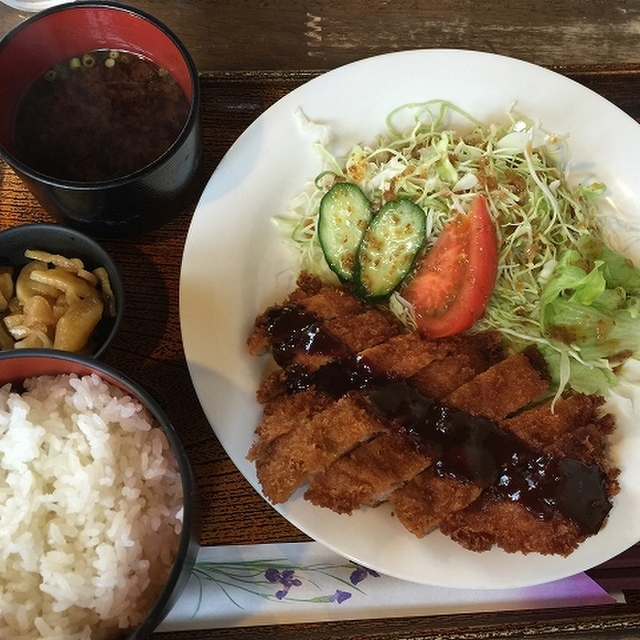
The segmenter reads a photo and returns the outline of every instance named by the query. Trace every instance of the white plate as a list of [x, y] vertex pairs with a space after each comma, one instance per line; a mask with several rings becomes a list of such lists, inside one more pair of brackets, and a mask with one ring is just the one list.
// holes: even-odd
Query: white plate
[[36, 12], [65, 3], [71, 0], [0, 0], [5, 4], [15, 9], [30, 12]]
[[[502, 121], [510, 106], [542, 123], [547, 130], [568, 134], [572, 156], [580, 160], [575, 171], [597, 174], [610, 188], [611, 202], [633, 222], [640, 223], [640, 188], [638, 160], [640, 128], [631, 118], [597, 94], [564, 77], [528, 63], [491, 54], [452, 50], [419, 50], [374, 57], [333, 70], [292, 91], [261, 115], [239, 138], [217, 167], [198, 204], [186, 241], [181, 274], [180, 311], [184, 348], [192, 379], [206, 415], [228, 455], [253, 486], [260, 492], [253, 465], [245, 459], [262, 411], [253, 397], [267, 361], [249, 356], [245, 345], [255, 317], [269, 304], [280, 301], [292, 289], [298, 269], [297, 255], [281, 241], [272, 218], [286, 211], [288, 204], [321, 169], [310, 132], [301, 126], [300, 109], [311, 121], [328, 125], [343, 151], [360, 141], [370, 142], [384, 128], [385, 118], [397, 105], [446, 98], [483, 121]], [[614, 451], [622, 470], [620, 492], [605, 528], [568, 557], [507, 554], [498, 549], [479, 554], [468, 552], [437, 532], [419, 540], [410, 534], [394, 519], [387, 508], [364, 509], [348, 517], [315, 507], [303, 500], [300, 491], [285, 504], [276, 507], [281, 514], [306, 534], [346, 557], [391, 576], [431, 585], [472, 588], [501, 588], [532, 585], [572, 575], [613, 557], [640, 539], [640, 439], [634, 415], [637, 404], [621, 396], [611, 403], [620, 421]], [[630, 384], [625, 392], [633, 399], [637, 387]]]

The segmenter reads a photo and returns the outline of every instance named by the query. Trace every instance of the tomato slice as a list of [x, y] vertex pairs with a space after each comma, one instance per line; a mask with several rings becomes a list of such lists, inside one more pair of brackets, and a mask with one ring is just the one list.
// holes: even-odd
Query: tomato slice
[[418, 331], [427, 338], [436, 338], [454, 335], [466, 330], [483, 316], [495, 285], [498, 261], [498, 246], [496, 233], [484, 196], [478, 195], [473, 199], [468, 214], [460, 214], [445, 226], [434, 245], [424, 258], [402, 294], [414, 307]]

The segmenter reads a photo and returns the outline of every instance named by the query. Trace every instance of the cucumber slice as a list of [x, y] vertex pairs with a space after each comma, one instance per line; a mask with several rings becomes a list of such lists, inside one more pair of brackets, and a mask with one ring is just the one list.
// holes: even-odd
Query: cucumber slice
[[356, 254], [364, 232], [372, 217], [371, 204], [360, 188], [353, 183], [339, 182], [334, 185], [322, 198], [319, 209], [318, 228], [318, 238], [326, 260], [330, 268], [337, 274], [341, 281], [348, 282], [352, 280]]
[[388, 298], [408, 274], [425, 239], [426, 233], [426, 217], [423, 209], [407, 198], [401, 198], [385, 204], [374, 217], [365, 231], [356, 256], [356, 266], [354, 272], [354, 282], [357, 294], [363, 299], [374, 302]]

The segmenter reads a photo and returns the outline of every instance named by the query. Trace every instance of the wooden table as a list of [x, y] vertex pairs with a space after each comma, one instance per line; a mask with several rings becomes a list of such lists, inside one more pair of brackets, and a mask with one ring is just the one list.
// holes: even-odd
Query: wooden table
[[[149, 11], [173, 27], [192, 52], [201, 72], [205, 157], [201, 188], [236, 137], [272, 103], [321, 71], [367, 55], [408, 48], [440, 46], [486, 50], [511, 55], [556, 69], [599, 92], [640, 121], [640, 2], [567, 2], [561, 3], [504, 1], [476, 3], [460, 0], [444, 0], [437, 4], [417, 1], [393, 2], [355, 0], [351, 3], [323, 0], [314, 3], [269, 1], [143, 0], [130, 3]], [[160, 400], [179, 433], [192, 460], [202, 500], [202, 543], [208, 545], [300, 541], [308, 539], [273, 510], [252, 488], [227, 457], [200, 409], [186, 366], [180, 335], [178, 295], [182, 249], [196, 202], [162, 228], [141, 238], [102, 242], [123, 271], [127, 302], [121, 333], [104, 359], [142, 383]], [[604, 607], [331, 623], [158, 634], [164, 640], [286, 638], [433, 638], [452, 639], [489, 638], [640, 638], [640, 547], [591, 573], [607, 587], [624, 589], [629, 603]], [[11, 171], [0, 162], [0, 228], [24, 222], [49, 219]], [[26, 15], [0, 5], [0, 34], [21, 21]]]

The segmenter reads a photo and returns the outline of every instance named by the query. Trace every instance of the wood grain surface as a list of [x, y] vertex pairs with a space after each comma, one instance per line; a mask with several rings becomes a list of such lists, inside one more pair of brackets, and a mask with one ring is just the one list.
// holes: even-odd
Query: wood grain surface
[[[640, 64], [640, 0], [566, 0], [559, 2], [544, 0], [439, 0], [318, 0], [314, 1], [248, 0], [130, 0], [127, 4], [149, 12], [167, 24], [190, 50], [200, 71], [329, 69], [366, 56], [407, 49], [439, 47], [473, 49], [507, 55], [546, 66], [566, 66], [596, 65], [603, 67]], [[32, 15], [0, 4], [0, 35]]]

